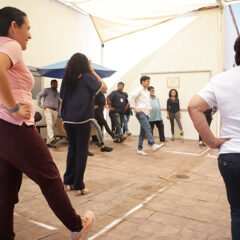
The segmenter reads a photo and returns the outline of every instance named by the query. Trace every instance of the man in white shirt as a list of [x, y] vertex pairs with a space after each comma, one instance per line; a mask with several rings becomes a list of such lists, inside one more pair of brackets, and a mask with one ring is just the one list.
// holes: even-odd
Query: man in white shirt
[[[212, 148], [219, 148], [218, 166], [225, 183], [227, 195], [231, 210], [232, 240], [240, 240], [240, 159], [240, 106], [239, 108], [240, 97], [240, 35], [236, 41], [234, 47], [235, 53], [235, 61], [238, 66], [220, 74], [211, 79], [210, 83], [191, 100], [188, 107], [188, 111], [196, 129], [204, 140], [204, 142]], [[222, 118], [222, 126], [220, 138], [216, 138], [211, 131], [203, 112], [213, 106], [217, 106]]]
[[152, 133], [151, 131], [151, 127], [149, 123], [149, 117], [151, 114], [152, 109], [151, 107], [150, 98], [150, 94], [147, 88], [150, 84], [150, 77], [148, 76], [142, 76], [140, 79], [141, 87], [137, 88], [133, 93], [131, 93], [128, 99], [130, 105], [134, 111], [139, 122], [141, 126], [139, 138], [138, 149], [138, 154], [146, 156], [147, 154], [142, 150], [143, 148], [143, 144], [144, 136], [148, 137], [148, 142], [151, 147], [152, 145], [152, 150], [155, 151], [164, 145], [165, 144], [159, 144], [161, 145], [156, 144]]

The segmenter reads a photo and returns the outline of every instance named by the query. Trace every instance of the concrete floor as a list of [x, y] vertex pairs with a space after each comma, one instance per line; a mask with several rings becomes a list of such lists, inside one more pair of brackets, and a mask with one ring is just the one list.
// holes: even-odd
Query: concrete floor
[[[74, 196], [73, 192], [68, 192], [71, 202], [79, 214], [83, 214], [85, 210], [92, 209], [96, 215], [96, 222], [92, 230], [89, 234], [89, 240], [95, 239], [100, 240], [231, 240], [229, 207], [226, 197], [224, 184], [217, 167], [217, 151], [198, 146], [198, 142], [185, 140], [167, 141], [164, 147], [153, 153], [145, 140], [146, 152], [150, 155], [146, 156], [136, 155], [137, 137], [131, 136], [121, 144], [113, 143], [107, 136], [105, 140], [107, 146], [111, 146], [115, 149], [110, 153], [101, 153], [94, 143], [90, 144], [90, 149], [96, 156], [88, 158], [88, 163], [85, 175], [85, 183], [91, 194], [83, 196]], [[67, 230], [50, 210], [37, 185], [26, 177], [24, 177], [20, 195], [20, 200], [15, 209], [15, 222], [16, 240], [67, 240], [69, 235]], [[61, 145], [57, 148], [50, 150], [55, 161], [62, 175], [64, 171], [67, 151], [67, 145]]]

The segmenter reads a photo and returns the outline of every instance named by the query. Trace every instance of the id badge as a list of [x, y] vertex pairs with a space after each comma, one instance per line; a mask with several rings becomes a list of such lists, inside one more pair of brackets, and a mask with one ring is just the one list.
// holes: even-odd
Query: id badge
[[120, 102], [123, 103], [123, 98], [120, 98]]

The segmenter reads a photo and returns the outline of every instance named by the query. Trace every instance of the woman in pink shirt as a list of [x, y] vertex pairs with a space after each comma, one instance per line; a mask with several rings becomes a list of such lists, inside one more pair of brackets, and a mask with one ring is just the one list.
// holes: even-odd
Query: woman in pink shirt
[[18, 9], [10, 7], [0, 8], [0, 134], [0, 227], [0, 239], [9, 240], [13, 240], [15, 236], [13, 229], [13, 218], [14, 206], [18, 201], [18, 194], [22, 180], [22, 173], [24, 173], [35, 182], [39, 185], [43, 194], [52, 210], [56, 215], [70, 231], [70, 239], [74, 240], [83, 239], [86, 233], [92, 225], [94, 220], [94, 215], [90, 210], [81, 218], [76, 213], [72, 206], [68, 197], [64, 190], [60, 175], [47, 147], [34, 125], [34, 109], [32, 99], [31, 90], [34, 84], [33, 77], [24, 63], [22, 55], [22, 50], [26, 50], [28, 40], [31, 39], [29, 21], [25, 13]]

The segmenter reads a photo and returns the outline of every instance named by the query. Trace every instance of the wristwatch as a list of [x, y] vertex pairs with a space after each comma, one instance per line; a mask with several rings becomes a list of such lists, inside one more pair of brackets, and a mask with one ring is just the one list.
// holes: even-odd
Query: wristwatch
[[18, 102], [17, 105], [14, 109], [10, 109], [6, 108], [9, 113], [15, 113], [15, 112], [19, 111], [20, 107], [20, 105]]

